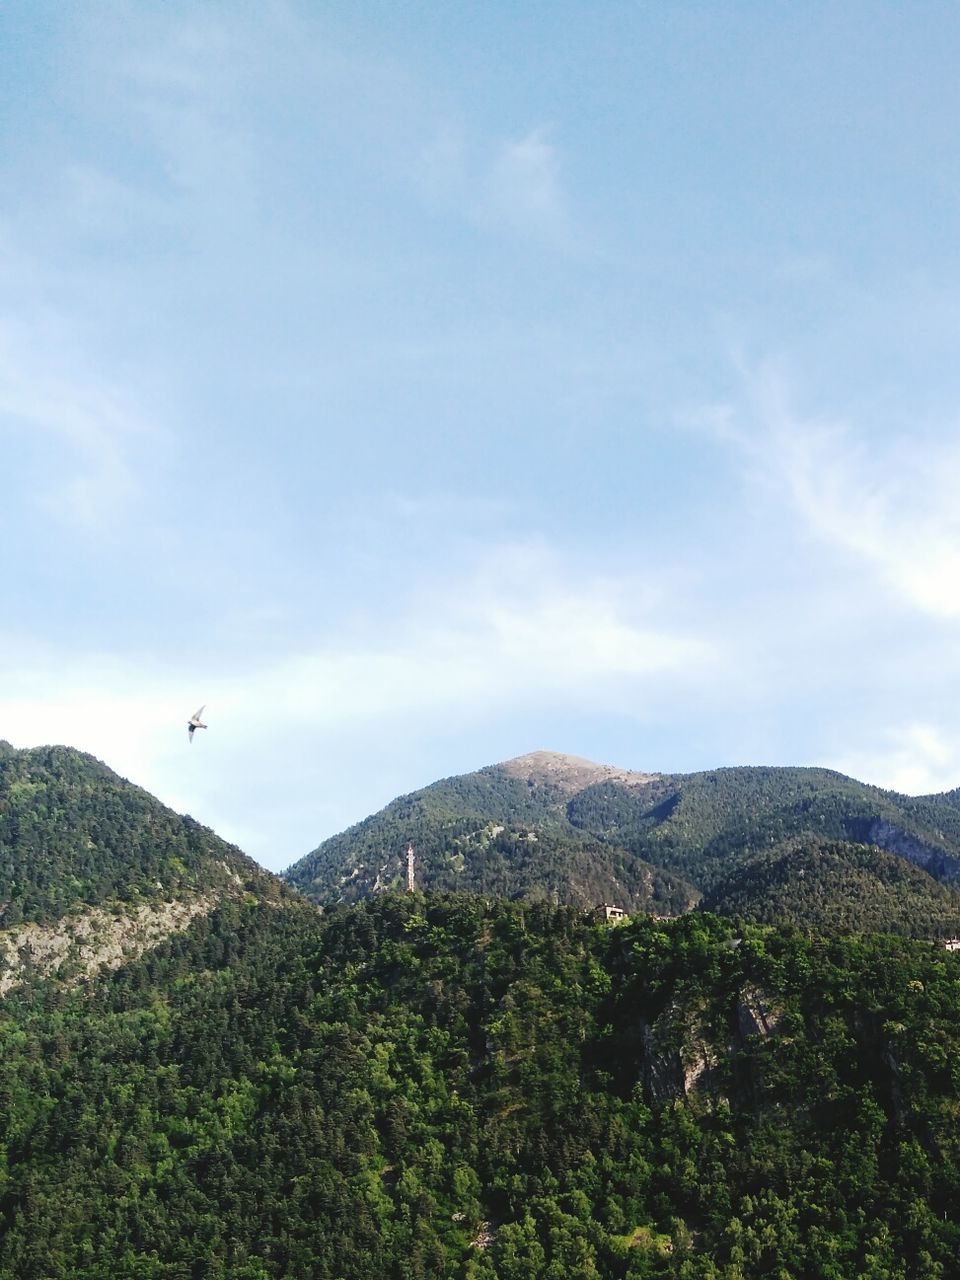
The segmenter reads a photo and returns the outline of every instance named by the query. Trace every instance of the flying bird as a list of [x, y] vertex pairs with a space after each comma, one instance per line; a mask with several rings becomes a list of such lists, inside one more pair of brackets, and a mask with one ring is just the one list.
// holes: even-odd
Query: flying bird
[[199, 728], [204, 729], [209, 727], [201, 721], [201, 716], [205, 708], [205, 703], [193, 715], [188, 722], [188, 729], [189, 741], [192, 743], [195, 730]]

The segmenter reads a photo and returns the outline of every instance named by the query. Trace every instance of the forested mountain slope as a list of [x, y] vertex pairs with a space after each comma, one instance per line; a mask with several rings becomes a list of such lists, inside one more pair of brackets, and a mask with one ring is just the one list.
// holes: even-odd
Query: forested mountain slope
[[960, 810], [931, 797], [906, 797], [868, 785], [827, 769], [739, 767], [686, 775], [664, 775], [645, 789], [629, 789], [607, 782], [580, 792], [567, 806], [572, 823], [620, 843], [632, 851], [689, 878], [704, 892], [713, 888], [730, 873], [732, 863], [745, 861], [787, 838], [807, 834], [827, 839], [873, 844], [908, 859], [942, 881], [960, 881]]
[[[885, 918], [896, 929], [914, 917], [927, 934], [942, 932], [956, 901], [939, 890], [937, 883], [960, 884], [960, 810], [950, 796], [906, 798], [827, 770], [810, 768], [732, 768], [687, 775], [637, 774], [543, 751], [463, 776], [446, 779], [397, 800], [363, 822], [330, 839], [289, 869], [285, 877], [317, 902], [356, 901], [375, 890], [403, 883], [403, 853], [409, 841], [415, 848], [418, 883], [426, 888], [466, 889], [505, 896], [537, 896], [581, 906], [612, 900], [628, 910], [667, 915], [685, 909], [705, 893], [718, 904], [745, 894], [745, 870], [793, 838], [832, 847], [840, 843], [876, 846], [920, 868], [911, 881], [915, 898], [907, 915], [898, 911], [896, 893], [880, 893], [884, 901], [850, 917], [852, 927], [868, 927]], [[806, 870], [816, 878], [834, 864], [820, 860]], [[926, 891], [931, 899], [928, 913], [921, 902]]]
[[0, 742], [0, 994], [31, 970], [92, 974], [101, 962], [114, 964], [153, 945], [171, 931], [186, 927], [193, 918], [209, 911], [226, 896], [247, 892], [275, 901], [285, 892], [278, 880], [199, 823], [176, 814], [90, 756], [64, 746], [19, 750]]
[[786, 923], [827, 932], [842, 930], [895, 932], [909, 936], [945, 939], [960, 937], [960, 891], [940, 883], [905, 859], [870, 846], [803, 837], [789, 840], [741, 865], [700, 902], [702, 909], [760, 923]]
[[960, 958], [926, 944], [888, 937], [834, 939], [753, 927], [738, 936], [719, 918], [692, 913], [673, 921], [600, 928], [569, 908], [451, 896], [383, 894], [322, 915], [235, 898], [123, 969], [81, 989], [47, 981], [23, 988], [0, 1005], [0, 1120], [5, 1160], [0, 1181], [0, 1280], [171, 1280], [192, 1275], [222, 1280], [314, 1277], [318, 1280], [517, 1280], [762, 1277], [956, 1277], [960, 1252], [960, 1147], [955, 1070], [960, 1057]]
[[[400, 886], [404, 880], [404, 852], [409, 841], [415, 845], [418, 884], [437, 890], [465, 890], [503, 897], [525, 895], [586, 907], [607, 899], [630, 909], [670, 915], [689, 908], [699, 896], [695, 887], [681, 877], [651, 865], [619, 845], [571, 822], [567, 809], [584, 786], [611, 785], [630, 793], [634, 787], [648, 788], [649, 775], [631, 775], [589, 762], [542, 752], [466, 775], [446, 779], [391, 803], [383, 810], [325, 843], [285, 873], [287, 881], [318, 902], [356, 901], [378, 889]], [[611, 776], [637, 781], [611, 781]]]

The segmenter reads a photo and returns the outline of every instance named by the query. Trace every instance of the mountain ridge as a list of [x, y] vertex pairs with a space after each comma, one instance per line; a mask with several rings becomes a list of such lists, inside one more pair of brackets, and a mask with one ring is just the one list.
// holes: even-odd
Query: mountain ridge
[[[743, 902], [743, 885], [762, 881], [741, 876], [745, 868], [788, 840], [802, 837], [843, 852], [852, 870], [859, 865], [856, 847], [870, 845], [919, 869], [910, 891], [929, 901], [930, 930], [937, 934], [960, 924], [960, 810], [950, 797], [905, 797], [825, 768], [790, 766], [734, 766], [684, 775], [628, 770], [561, 753], [538, 750], [472, 772], [443, 779], [393, 801], [359, 823], [325, 841], [283, 873], [285, 879], [319, 904], [356, 901], [372, 892], [404, 884], [403, 850], [414, 845], [418, 884], [425, 888], [542, 897], [584, 908], [611, 900], [628, 910], [670, 915], [690, 908], [705, 896], [719, 903], [731, 878], [742, 877], [736, 896]], [[908, 914], [913, 928], [924, 916], [915, 899]], [[883, 917], [895, 910], [895, 900], [887, 893]], [[761, 904], [742, 904], [749, 915]]]

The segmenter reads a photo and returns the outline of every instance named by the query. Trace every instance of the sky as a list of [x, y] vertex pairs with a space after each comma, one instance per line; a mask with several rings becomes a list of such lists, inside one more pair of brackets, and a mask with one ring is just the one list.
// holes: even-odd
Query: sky
[[[912, 795], [960, 786], [960, 77], [960, 9], [953, 3], [577, 0], [348, 0], [3, 0], [0, 20], [0, 737], [21, 748], [61, 742], [81, 748], [278, 871], [393, 798], [436, 780], [542, 748], [645, 771], [687, 772], [729, 765], [821, 765]], [[202, 703], [207, 727], [189, 744], [185, 722]]]

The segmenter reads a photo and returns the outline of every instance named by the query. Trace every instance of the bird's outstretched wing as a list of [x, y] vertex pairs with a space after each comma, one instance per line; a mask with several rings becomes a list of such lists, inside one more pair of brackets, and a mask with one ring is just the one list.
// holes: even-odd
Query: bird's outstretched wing
[[188, 722], [188, 739], [192, 743], [196, 728], [206, 728], [201, 719], [202, 714], [205, 708], [205, 703], [193, 715]]

